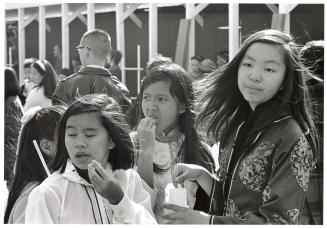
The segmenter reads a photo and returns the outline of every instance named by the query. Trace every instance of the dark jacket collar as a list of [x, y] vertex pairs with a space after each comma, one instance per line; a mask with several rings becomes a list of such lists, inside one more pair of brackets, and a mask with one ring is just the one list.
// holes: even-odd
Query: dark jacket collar
[[85, 67], [83, 67], [76, 73], [81, 74], [95, 74], [99, 75], [99, 74], [101, 75], [112, 76], [108, 69], [103, 68], [99, 68], [87, 66]]
[[243, 146], [248, 146], [258, 139], [258, 134], [262, 133], [266, 129], [273, 124], [286, 117], [291, 115], [290, 109], [287, 104], [283, 104], [279, 98], [276, 97], [268, 101], [257, 106], [253, 112], [250, 108], [248, 113], [245, 113], [245, 121], [243, 125], [240, 130], [238, 138], [244, 138], [240, 140], [244, 142]]

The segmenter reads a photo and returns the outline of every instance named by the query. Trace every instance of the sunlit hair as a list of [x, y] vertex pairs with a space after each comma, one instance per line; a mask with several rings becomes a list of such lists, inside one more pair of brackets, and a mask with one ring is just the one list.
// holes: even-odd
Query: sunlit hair
[[[273, 45], [282, 48], [285, 54], [285, 60], [286, 70], [284, 80], [282, 84], [283, 89], [279, 91], [276, 95], [279, 100], [279, 107], [275, 109], [277, 113], [283, 106], [288, 105], [293, 116], [304, 132], [310, 131], [307, 138], [313, 149], [317, 152], [317, 136], [315, 127], [312, 120], [311, 105], [307, 87], [304, 81], [304, 75], [310, 73], [299, 60], [298, 56], [299, 46], [295, 44], [291, 36], [282, 32], [275, 30], [265, 30], [254, 33], [244, 41], [239, 50], [230, 62], [212, 73], [198, 86], [197, 91], [198, 97], [197, 106], [199, 114], [197, 121], [198, 125], [209, 117], [210, 121], [207, 130], [208, 134], [213, 133], [216, 140], [220, 140], [224, 143], [231, 135], [233, 130], [243, 121], [242, 115], [248, 107], [247, 102], [243, 97], [238, 87], [238, 70], [242, 59], [245, 53], [250, 46], [255, 43], [261, 43]], [[224, 137], [220, 139], [220, 134], [226, 125], [228, 120], [228, 127], [224, 129]]]
[[24, 60], [23, 67], [26, 68], [30, 68], [32, 65], [37, 59], [35, 58], [28, 58]]
[[[47, 175], [42, 165], [41, 161], [33, 144], [33, 140], [36, 140], [39, 146], [42, 139], [46, 139], [50, 141], [55, 141], [55, 134], [59, 121], [65, 110], [65, 107], [61, 106], [50, 106], [52, 107], [47, 107], [40, 110], [23, 126], [21, 130], [17, 147], [18, 148], [15, 169], [15, 174], [11, 190], [9, 194], [7, 207], [5, 213], [4, 221], [7, 223], [12, 209], [16, 201], [27, 184], [33, 182], [41, 183], [47, 176]], [[47, 163], [49, 163], [51, 158], [46, 155], [47, 154], [42, 153]]]
[[200, 142], [200, 138], [195, 128], [195, 117], [193, 109], [194, 94], [193, 91], [192, 83], [190, 79], [184, 69], [178, 65], [174, 63], [167, 64], [163, 64], [159, 66], [152, 68], [147, 74], [142, 83], [139, 95], [138, 96], [138, 101], [140, 101], [138, 105], [138, 111], [137, 126], [141, 119], [145, 117], [142, 108], [142, 103], [143, 93], [146, 88], [150, 85], [157, 82], [161, 82], [161, 81], [170, 83], [170, 92], [172, 96], [175, 100], [177, 104], [185, 106], [185, 112], [180, 114], [178, 120], [178, 126], [180, 127], [180, 131], [185, 134], [184, 151], [181, 157], [182, 161], [186, 163], [198, 164], [210, 170], [210, 165], [208, 162], [209, 159], [204, 159], [204, 153], [202, 144]]
[[42, 82], [37, 86], [39, 87], [43, 87], [44, 89], [44, 94], [47, 98], [51, 99], [54, 91], [58, 82], [59, 82], [59, 79], [51, 63], [46, 60], [38, 60], [33, 63], [32, 66], [33, 67], [43, 76], [43, 78]]
[[148, 72], [154, 68], [161, 65], [166, 64], [168, 64], [173, 63], [172, 59], [168, 57], [166, 57], [160, 54], [158, 54], [158, 55], [149, 60], [147, 64], [147, 72]]
[[111, 50], [111, 38], [107, 32], [101, 29], [95, 29], [93, 30], [87, 31], [83, 36], [81, 40], [82, 44], [90, 48], [94, 55], [95, 56], [103, 59], [107, 58], [108, 55]]
[[108, 161], [111, 165], [113, 170], [119, 169], [123, 169], [125, 170], [133, 167], [135, 156], [131, 139], [129, 135], [130, 131], [124, 114], [121, 111], [119, 104], [112, 98], [105, 94], [89, 94], [76, 99], [67, 109], [60, 122], [58, 132], [58, 139], [57, 152], [55, 156], [53, 164], [51, 166], [55, 171], [60, 169], [60, 173], [64, 173], [69, 155], [65, 143], [66, 124], [69, 118], [73, 116], [85, 113], [96, 113], [111, 139], [113, 140], [115, 147], [110, 150]]

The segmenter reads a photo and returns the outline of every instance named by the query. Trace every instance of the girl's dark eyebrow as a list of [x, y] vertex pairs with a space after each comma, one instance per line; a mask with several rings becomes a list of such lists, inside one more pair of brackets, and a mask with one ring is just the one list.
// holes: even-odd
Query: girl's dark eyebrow
[[97, 131], [97, 129], [95, 128], [87, 128], [83, 129], [83, 131]]
[[[86, 128], [82, 130], [84, 131], [95, 131], [98, 129], [94, 128], [90, 127], [91, 128]], [[66, 129], [76, 129], [74, 126], [68, 125], [67, 124]]]
[[[280, 63], [274, 60], [270, 60], [263, 62], [266, 63], [270, 63], [278, 65], [282, 65]], [[255, 62], [257, 61], [253, 58], [247, 55], [244, 56], [244, 57], [253, 61]]]
[[[161, 96], [165, 96], [169, 97], [171, 95], [168, 93], [161, 93], [153, 95], [156, 97]], [[151, 95], [148, 93], [143, 93], [143, 95]]]

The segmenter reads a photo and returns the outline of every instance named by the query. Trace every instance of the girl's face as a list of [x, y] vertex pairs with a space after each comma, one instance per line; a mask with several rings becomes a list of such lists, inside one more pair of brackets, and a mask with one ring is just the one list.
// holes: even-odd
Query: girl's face
[[285, 76], [286, 68], [285, 62], [284, 51], [280, 46], [262, 43], [253, 43], [247, 50], [245, 54], [240, 63], [238, 71], [238, 87], [244, 98], [250, 105], [253, 110], [254, 110], [256, 106], [269, 100], [275, 96], [278, 91], [279, 91]]
[[146, 87], [143, 92], [142, 103], [142, 110], [145, 117], [149, 117], [153, 118], [156, 122], [156, 133], [160, 133], [176, 122], [178, 120], [179, 114], [183, 112], [180, 108], [179, 104], [172, 96], [170, 92], [170, 86], [171, 82], [163, 81], [159, 81], [151, 84]]
[[65, 143], [69, 156], [72, 161], [78, 168], [83, 169], [87, 169], [89, 163], [93, 160], [99, 161], [104, 168], [108, 162], [109, 152], [115, 145], [112, 140], [109, 136], [107, 130], [103, 126], [97, 114], [95, 113], [83, 113], [81, 114], [75, 115], [68, 118], [66, 125], [65, 139]]
[[194, 59], [192, 59], [191, 62], [191, 68], [193, 72], [199, 72], [199, 64], [200, 64], [198, 60]]
[[24, 71], [25, 79], [30, 80], [31, 74], [31, 68], [33, 67], [28, 67], [24, 68]]
[[30, 79], [32, 81], [37, 85], [38, 85], [43, 81], [44, 77], [44, 76], [40, 74], [38, 70], [36, 68], [32, 66], [31, 68], [31, 72]]

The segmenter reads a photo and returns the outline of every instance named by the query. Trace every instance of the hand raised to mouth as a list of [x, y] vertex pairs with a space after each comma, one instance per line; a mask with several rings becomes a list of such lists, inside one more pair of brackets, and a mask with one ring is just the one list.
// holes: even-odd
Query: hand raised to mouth
[[119, 203], [122, 199], [124, 197], [124, 193], [120, 184], [113, 175], [109, 175], [104, 169], [99, 162], [98, 162], [94, 160], [88, 165], [88, 172], [90, 179], [91, 182], [98, 193], [109, 201], [109, 203], [115, 205]]

